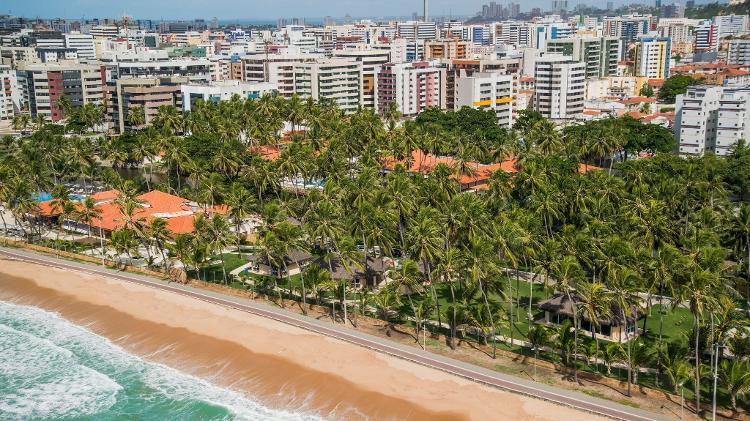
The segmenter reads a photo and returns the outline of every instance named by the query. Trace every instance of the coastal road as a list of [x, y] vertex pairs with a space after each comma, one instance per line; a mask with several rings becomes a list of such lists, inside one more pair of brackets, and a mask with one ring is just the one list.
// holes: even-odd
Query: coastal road
[[169, 283], [163, 280], [122, 272], [101, 266], [61, 259], [51, 256], [13, 249], [0, 247], [0, 257], [21, 260], [57, 268], [105, 276], [186, 296], [260, 316], [353, 344], [493, 387], [552, 402], [588, 412], [620, 420], [636, 421], [657, 420], [666, 420], [671, 418], [665, 416], [579, 393], [499, 373], [477, 366], [397, 343], [341, 326], [311, 318], [263, 303], [179, 284]]

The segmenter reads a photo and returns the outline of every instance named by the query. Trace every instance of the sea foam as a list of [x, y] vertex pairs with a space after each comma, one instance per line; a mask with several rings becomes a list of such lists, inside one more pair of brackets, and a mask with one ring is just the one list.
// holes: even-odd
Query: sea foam
[[197, 419], [307, 420], [314, 421], [322, 418], [304, 412], [299, 408], [280, 410], [268, 408], [238, 392], [217, 386], [161, 364], [151, 363], [129, 353], [105, 338], [97, 335], [85, 328], [71, 323], [57, 314], [33, 307], [0, 301], [0, 420], [89, 418], [104, 419], [136, 418], [143, 419]]

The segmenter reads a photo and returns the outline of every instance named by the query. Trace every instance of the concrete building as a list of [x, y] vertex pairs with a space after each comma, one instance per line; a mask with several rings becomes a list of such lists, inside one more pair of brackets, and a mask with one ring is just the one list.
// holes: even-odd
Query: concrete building
[[346, 114], [356, 113], [363, 101], [363, 75], [361, 63], [346, 59], [321, 59], [314, 62], [298, 63], [294, 64], [294, 85], [295, 93], [303, 98], [312, 97], [315, 101], [327, 100], [333, 103]]
[[694, 29], [701, 22], [697, 20], [684, 18], [661, 18], [658, 23], [657, 30], [660, 37], [669, 37], [672, 41], [672, 52], [684, 56], [692, 54], [694, 46]]
[[377, 97], [377, 75], [383, 65], [391, 61], [390, 54], [387, 50], [376, 49], [369, 47], [352, 48], [333, 51], [333, 57], [345, 59], [361, 63], [362, 69], [362, 88], [363, 98], [362, 107], [378, 110]]
[[311, 62], [323, 57], [322, 55], [306, 54], [293, 54], [259, 54], [249, 55], [241, 58], [242, 64], [244, 68], [244, 76], [243, 80], [247, 82], [268, 82], [276, 84], [278, 88], [278, 94], [283, 97], [290, 98], [295, 92], [294, 70], [295, 64]]
[[277, 87], [274, 83], [261, 82], [253, 83], [234, 80], [226, 80], [224, 81], [217, 81], [206, 84], [183, 84], [181, 87], [182, 107], [183, 111], [190, 111], [195, 102], [201, 100], [205, 102], [217, 102], [230, 100], [234, 95], [238, 95], [241, 99], [257, 99], [267, 94], [272, 95], [277, 95]]
[[740, 65], [750, 65], [750, 39], [733, 39], [728, 42], [727, 57], [727, 64]]
[[152, 61], [118, 62], [114, 67], [113, 79], [126, 78], [149, 77], [172, 77], [177, 76], [186, 77], [191, 81], [210, 81], [214, 72], [215, 63], [205, 59], [173, 59], [166, 61]]
[[548, 41], [569, 38], [575, 34], [575, 28], [570, 23], [558, 20], [548, 19], [543, 19], [535, 23], [533, 27], [532, 37], [532, 47], [543, 50], [544, 50]]
[[467, 58], [467, 51], [470, 44], [469, 42], [456, 39], [449, 39], [429, 40], [424, 42], [424, 60], [457, 59], [462, 59]]
[[685, 94], [677, 96], [675, 106], [675, 124], [674, 129], [679, 147], [679, 153], [683, 155], [702, 155], [707, 151], [711, 150], [715, 142], [719, 103], [723, 91], [722, 87], [700, 85], [702, 86], [690, 86]]
[[569, 120], [577, 117], [583, 112], [584, 106], [585, 84], [585, 76], [586, 68], [585, 64], [575, 60], [568, 56], [548, 55], [536, 60], [534, 73], [535, 85], [534, 110], [540, 113], [545, 117], [554, 120]]
[[114, 38], [119, 36], [119, 30], [116, 26], [112, 25], [98, 25], [93, 27], [92, 27], [89, 33], [93, 38], [98, 39], [107, 39]]
[[77, 51], [77, 56], [81, 59], [92, 60], [96, 59], [96, 54], [93, 35], [87, 34], [83, 34], [79, 32], [65, 33], [65, 44], [66, 48], [73, 49]]
[[520, 22], [511, 21], [507, 22], [501, 22], [495, 27], [494, 40], [494, 44], [507, 44], [522, 48], [532, 46], [533, 32], [533, 24], [526, 22]]
[[572, 57], [574, 60], [582, 62], [586, 65], [586, 78], [592, 78], [610, 76], [617, 74], [617, 66], [622, 54], [622, 43], [620, 39], [615, 37], [574, 37], [569, 39], [551, 40], [547, 42], [547, 52], [550, 53], [563, 55]]
[[650, 79], [665, 79], [669, 77], [669, 73], [671, 53], [671, 39], [660, 37], [640, 37], [635, 46], [635, 61], [634, 66], [635, 72], [635, 76], [646, 77]]
[[714, 16], [713, 23], [718, 29], [718, 34], [719, 38], [722, 38], [730, 36], [741, 36], [748, 33], [748, 15], [738, 15], [730, 14], [732, 15]]
[[608, 36], [622, 38], [627, 42], [632, 42], [649, 32], [653, 17], [649, 15], [630, 15], [626, 16], [603, 17], [603, 35]]
[[685, 95], [678, 95], [676, 103], [675, 133], [679, 146], [679, 152], [683, 155], [702, 155], [708, 152], [721, 156], [728, 155], [735, 144], [741, 139], [750, 139], [750, 85], [738, 87], [728, 87], [701, 85], [689, 87]]
[[181, 85], [188, 82], [187, 77], [173, 77], [155, 78], [139, 77], [141, 78], [119, 79], [107, 85], [107, 113], [113, 128], [122, 133], [126, 130], [131, 129], [128, 116], [131, 111], [137, 107], [143, 110], [145, 121], [145, 126], [149, 126], [157, 114], [159, 106], [174, 106], [180, 109], [182, 105]]
[[11, 121], [15, 115], [21, 111], [21, 98], [16, 71], [8, 65], [0, 65], [0, 122]]
[[697, 53], [703, 53], [713, 51], [717, 49], [719, 36], [718, 31], [718, 27], [710, 20], [704, 20], [697, 25], [694, 29], [694, 51]]
[[399, 37], [412, 41], [433, 39], [437, 38], [438, 32], [437, 26], [435, 22], [413, 21], [409, 21], [405, 22], [399, 22], [397, 25], [397, 32]]
[[57, 121], [65, 118], [63, 111], [57, 107], [57, 102], [62, 95], [66, 95], [74, 107], [82, 106], [88, 103], [99, 104], [103, 102], [106, 79], [106, 70], [103, 66], [72, 63], [50, 63], [38, 64], [34, 63], [19, 65], [19, 72], [25, 80], [24, 95], [28, 100], [29, 110], [32, 117], [40, 116], [48, 120]]
[[381, 114], [385, 113], [391, 103], [395, 104], [397, 109], [405, 116], [414, 116], [429, 108], [438, 107], [442, 109], [446, 108], [446, 68], [437, 62], [413, 62], [415, 63], [385, 64], [378, 75], [378, 100], [379, 110]]
[[499, 126], [511, 128], [514, 120], [513, 100], [514, 96], [514, 81], [512, 76], [495, 73], [475, 73], [469, 77], [465, 72], [456, 79], [456, 108], [459, 109], [465, 106], [485, 110], [492, 110], [497, 117], [497, 122]]

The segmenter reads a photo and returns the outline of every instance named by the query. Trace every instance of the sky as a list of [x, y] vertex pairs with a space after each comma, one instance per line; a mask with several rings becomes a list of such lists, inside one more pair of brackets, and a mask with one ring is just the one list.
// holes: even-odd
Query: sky
[[[354, 17], [410, 16], [414, 12], [422, 12], [422, 0], [213, 0], [209, 1], [203, 0], [0, 0], [0, 14], [5, 13], [18, 16], [50, 18], [55, 17], [69, 18], [118, 17], [125, 14], [136, 18], [159, 19], [187, 19], [202, 18], [208, 20], [214, 17], [221, 19], [276, 19], [282, 17], [299, 17], [318, 18], [327, 16], [342, 17], [348, 14]], [[430, 15], [474, 15], [490, 0], [430, 0], [429, 7]], [[521, 5], [521, 11], [527, 11], [534, 7], [549, 8], [552, 0], [513, 0]], [[605, 3], [605, 0], [581, 0], [583, 4]], [[570, 9], [580, 1], [569, 0]], [[505, 4], [507, 0], [494, 0], [500, 4]]]

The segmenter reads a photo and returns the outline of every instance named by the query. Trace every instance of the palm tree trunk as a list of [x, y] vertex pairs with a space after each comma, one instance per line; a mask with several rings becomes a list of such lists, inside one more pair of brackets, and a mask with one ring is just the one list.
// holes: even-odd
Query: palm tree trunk
[[456, 315], [457, 311], [456, 306], [456, 301], [455, 294], [452, 282], [449, 282], [449, 286], [451, 295], [452, 303], [452, 321], [450, 329], [451, 330], [450, 335], [450, 340], [449, 345], [454, 351], [456, 347], [455, 343], [456, 329]]
[[695, 385], [696, 410], [696, 414], [700, 414], [700, 359], [699, 340], [700, 328], [699, 324], [700, 320], [697, 312], [694, 314], [695, 334], [695, 339], [694, 343], [695, 349], [695, 374], [696, 378]]
[[[513, 312], [513, 295], [512, 282], [510, 277], [508, 277], [508, 285], [509, 289], [508, 293], [509, 309], [509, 323], [510, 339], [510, 343], [511, 347], [514, 346], [514, 338], [513, 329], [514, 325]], [[515, 271], [518, 278], [518, 267]]]
[[483, 284], [480, 279], [480, 288], [482, 292], [483, 299], [488, 313], [492, 330], [493, 353], [492, 358], [495, 359], [496, 357], [496, 334], [495, 336], [496, 331], [491, 309], [490, 308], [486, 292]]
[[223, 278], [225, 285], [228, 285], [227, 273], [226, 272], [225, 259], [223, 254], [220, 249], [219, 252], [221, 261]]
[[347, 310], [346, 295], [346, 280], [342, 285], [342, 300], [341, 305], [343, 309], [344, 317], [344, 324], [346, 325], [348, 318]]

